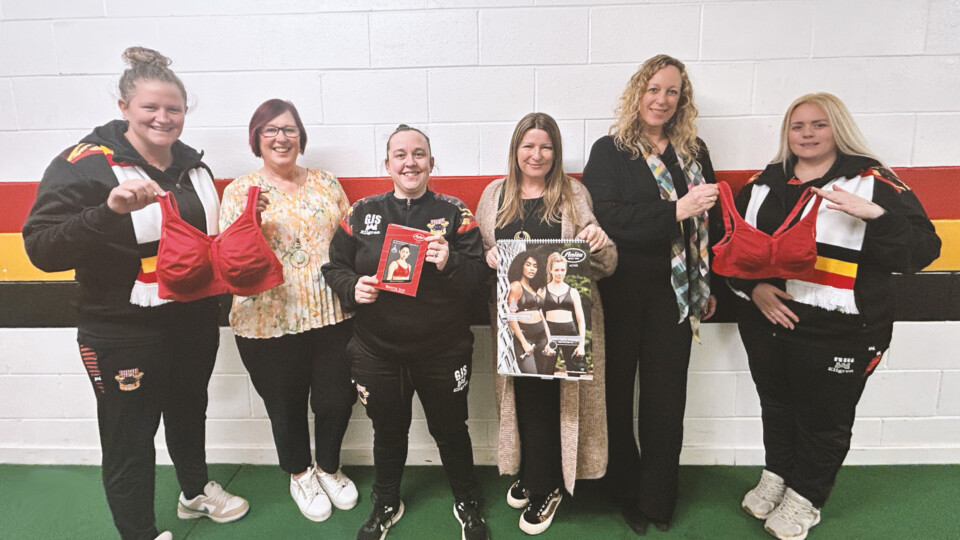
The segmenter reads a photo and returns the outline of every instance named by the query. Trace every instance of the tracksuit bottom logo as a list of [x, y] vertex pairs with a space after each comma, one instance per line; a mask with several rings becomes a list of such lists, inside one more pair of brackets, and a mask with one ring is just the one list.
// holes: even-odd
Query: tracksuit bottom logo
[[453, 391], [454, 392], [459, 392], [467, 388], [468, 383], [467, 374], [467, 367], [466, 365], [454, 371], [454, 376], [457, 382], [457, 384]]
[[828, 368], [828, 370], [839, 374], [851, 373], [853, 372], [852, 365], [856, 359], [849, 357], [834, 357], [835, 365]]

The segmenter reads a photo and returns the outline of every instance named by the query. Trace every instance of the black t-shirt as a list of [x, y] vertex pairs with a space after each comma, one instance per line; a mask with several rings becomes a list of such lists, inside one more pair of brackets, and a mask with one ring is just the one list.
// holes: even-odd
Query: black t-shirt
[[515, 220], [502, 228], [495, 228], [494, 235], [497, 240], [514, 239], [517, 233], [522, 230], [528, 233], [532, 239], [560, 239], [562, 232], [561, 224], [557, 222], [547, 222], [541, 219], [543, 208], [543, 197], [523, 200], [524, 212], [524, 218]]

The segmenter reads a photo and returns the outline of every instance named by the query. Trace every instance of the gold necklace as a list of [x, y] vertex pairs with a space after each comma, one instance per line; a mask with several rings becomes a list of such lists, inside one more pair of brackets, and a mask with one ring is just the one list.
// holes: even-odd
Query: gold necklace
[[306, 182], [306, 177], [298, 188], [297, 206], [296, 209], [297, 229], [294, 241], [290, 249], [286, 254], [292, 267], [299, 269], [305, 267], [310, 261], [312, 253], [305, 249], [300, 239], [303, 221], [302, 217], [303, 201], [303, 193]]
[[[521, 220], [520, 229], [514, 236], [514, 240], [521, 240], [528, 241], [532, 239], [529, 233], [525, 231], [526, 220], [532, 215], [536, 213], [536, 210], [540, 205], [542, 201], [542, 194], [541, 197], [534, 199], [534, 203], [528, 212], [525, 210], [523, 219]], [[520, 204], [523, 205], [523, 199]]]

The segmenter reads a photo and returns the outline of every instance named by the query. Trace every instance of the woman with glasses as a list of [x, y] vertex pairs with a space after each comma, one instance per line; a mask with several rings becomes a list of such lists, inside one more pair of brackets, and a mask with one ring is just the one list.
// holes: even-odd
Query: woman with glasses
[[[220, 216], [222, 230], [242, 215], [249, 186], [258, 185], [271, 201], [261, 216], [264, 236], [283, 266], [284, 284], [251, 297], [234, 296], [230, 317], [240, 356], [259, 395], [263, 398], [270, 419], [281, 468], [290, 474], [290, 493], [304, 516], [317, 523], [331, 516], [331, 505], [344, 510], [355, 507], [358, 495], [355, 485], [340, 469], [341, 443], [356, 399], [344, 350], [352, 332], [352, 322], [319, 270], [328, 259], [329, 243], [349, 203], [336, 177], [329, 172], [299, 166], [296, 158], [306, 150], [307, 134], [294, 104], [273, 98], [258, 106], [249, 123], [249, 142], [252, 152], [264, 161], [260, 170], [235, 180], [225, 189]], [[308, 399], [314, 414], [316, 461], [311, 456], [307, 412]]]

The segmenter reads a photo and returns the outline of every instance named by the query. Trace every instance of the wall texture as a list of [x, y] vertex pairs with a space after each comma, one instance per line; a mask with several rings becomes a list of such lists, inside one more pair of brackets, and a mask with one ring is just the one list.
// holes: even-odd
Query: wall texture
[[[801, 92], [832, 91], [847, 102], [876, 151], [894, 166], [960, 165], [960, 2], [949, 0], [702, 1], [471, 0], [306, 0], [262, 1], [0, 0], [0, 181], [37, 181], [51, 158], [95, 126], [118, 116], [116, 87], [122, 49], [134, 43], [156, 48], [171, 57], [192, 98], [183, 141], [205, 150], [217, 177], [234, 177], [260, 166], [246, 146], [246, 125], [256, 104], [274, 96], [294, 100], [307, 124], [311, 142], [302, 163], [346, 176], [380, 176], [386, 136], [400, 121], [425, 128], [432, 137], [440, 175], [500, 174], [505, 170], [508, 137], [518, 117], [535, 109], [553, 114], [561, 123], [568, 172], [581, 172], [592, 142], [608, 129], [616, 100], [630, 74], [648, 56], [665, 51], [687, 62], [701, 114], [698, 124], [719, 169], [758, 169], [774, 155], [781, 112]], [[867, 387], [856, 426], [851, 463], [960, 462], [960, 322], [897, 323], [892, 349]], [[73, 329], [0, 329], [0, 462], [47, 463], [98, 463], [99, 457], [94, 400], [77, 355]], [[694, 346], [683, 460], [688, 463], [761, 463], [762, 453], [758, 403], [735, 328], [725, 323], [705, 326], [703, 346]], [[223, 330], [219, 363], [210, 388], [208, 443], [211, 461], [272, 462], [276, 460], [265, 412], [239, 361], [229, 329]], [[470, 420], [479, 463], [493, 463], [496, 427], [488, 328], [478, 326]], [[346, 462], [371, 463], [369, 423], [358, 407], [345, 443]], [[420, 411], [411, 434], [411, 463], [438, 462]]]

